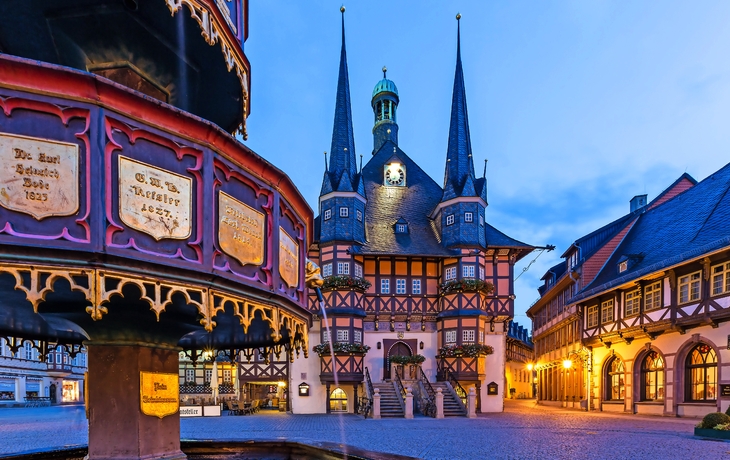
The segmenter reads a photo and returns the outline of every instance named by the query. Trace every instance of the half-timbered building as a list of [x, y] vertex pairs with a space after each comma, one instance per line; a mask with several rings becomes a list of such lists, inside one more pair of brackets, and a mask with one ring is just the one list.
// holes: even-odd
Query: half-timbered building
[[[332, 142], [319, 200], [319, 215], [315, 224], [315, 242], [310, 249], [310, 258], [320, 265], [325, 281], [322, 302], [312, 293], [309, 306], [317, 318], [310, 334], [313, 344], [320, 344], [313, 355], [292, 365], [291, 388], [307, 385], [307, 396], [291, 391], [293, 412], [355, 411], [362, 395], [371, 396], [373, 385], [392, 385], [397, 378], [390, 359], [422, 355], [426, 361], [409, 367], [408, 377], [432, 382], [445, 381], [459, 392], [472, 386], [476, 387], [479, 412], [502, 411], [505, 375], [506, 332], [513, 315], [513, 265], [535, 248], [501, 233], [486, 221], [487, 194], [485, 178], [475, 176], [460, 50], [458, 38], [455, 75], [443, 187], [435, 181], [399, 146], [397, 116], [399, 97], [396, 85], [385, 77], [375, 85], [371, 101], [374, 120], [372, 154], [364, 166], [358, 165], [353, 134], [343, 20], [343, 35]], [[487, 385], [492, 383], [494, 393], [487, 396]]]
[[650, 203], [644, 195], [632, 199], [629, 214], [577, 241], [564, 255], [566, 262], [548, 271], [541, 291], [542, 297], [528, 312], [534, 319], [540, 401], [573, 405], [573, 396], [586, 407], [609, 411], [662, 415], [695, 416], [726, 409], [730, 404], [730, 350], [730, 327], [726, 321], [730, 316], [730, 239], [725, 223], [730, 215], [730, 164], [698, 183], [686, 173]]

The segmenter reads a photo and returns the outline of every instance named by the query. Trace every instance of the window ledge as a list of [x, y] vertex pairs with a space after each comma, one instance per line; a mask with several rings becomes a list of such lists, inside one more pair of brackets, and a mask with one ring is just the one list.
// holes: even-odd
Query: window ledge
[[664, 401], [638, 401], [634, 403], [638, 405], [651, 405], [662, 406], [665, 404]]
[[685, 402], [677, 403], [678, 406], [696, 406], [700, 407], [707, 406], [716, 406], [717, 404], [716, 400], [712, 400], [714, 401], [702, 402]]
[[610, 404], [619, 405], [623, 405], [625, 404], [624, 400], [604, 400], [603, 399], [602, 404]]

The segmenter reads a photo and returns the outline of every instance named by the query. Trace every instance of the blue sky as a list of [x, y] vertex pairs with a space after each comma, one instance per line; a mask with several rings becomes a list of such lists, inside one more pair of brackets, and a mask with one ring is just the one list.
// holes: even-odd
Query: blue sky
[[[439, 183], [443, 181], [456, 50], [456, 12], [461, 12], [462, 53], [474, 158], [480, 175], [484, 159], [488, 159], [489, 201], [487, 221], [510, 236], [535, 245], [555, 244], [558, 250], [544, 254], [516, 281], [516, 322], [529, 323], [523, 312], [536, 300], [541, 277], [573, 240], [628, 212], [631, 197], [646, 193], [651, 200], [685, 171], [700, 181], [730, 160], [730, 1], [681, 2], [677, 1], [423, 1], [346, 1], [346, 32], [356, 150], [367, 163], [372, 151], [371, 91], [381, 77], [383, 64], [399, 89], [399, 146]], [[340, 46], [340, 1], [251, 1], [250, 6], [250, 36], [244, 47], [252, 67], [252, 112], [248, 122], [248, 146], [288, 173], [315, 211], [324, 167], [324, 152], [330, 149]], [[535, 257], [531, 254], [516, 270], [516, 274]]]

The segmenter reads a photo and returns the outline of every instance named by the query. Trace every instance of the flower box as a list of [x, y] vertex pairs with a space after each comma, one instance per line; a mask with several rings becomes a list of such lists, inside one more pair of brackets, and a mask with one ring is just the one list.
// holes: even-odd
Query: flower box
[[718, 439], [726, 440], [730, 440], [730, 431], [722, 430], [708, 429], [698, 428], [694, 428], [694, 435], [700, 437]]

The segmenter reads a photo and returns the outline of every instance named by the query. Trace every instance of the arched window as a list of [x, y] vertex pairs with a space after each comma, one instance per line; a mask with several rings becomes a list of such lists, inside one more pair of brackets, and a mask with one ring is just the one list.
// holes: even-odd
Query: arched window
[[624, 377], [624, 365], [622, 361], [619, 357], [614, 357], [607, 366], [606, 381], [606, 400], [623, 400], [625, 396]]
[[641, 399], [647, 401], [664, 400], [664, 363], [662, 357], [655, 351], [650, 351], [643, 360], [641, 366], [641, 378], [642, 392]]
[[717, 357], [713, 349], [708, 344], [700, 343], [691, 350], [688, 356], [686, 364], [686, 386], [685, 384], [686, 398], [689, 401], [715, 401], [717, 397], [716, 387], [717, 383]]
[[338, 387], [331, 392], [330, 399], [330, 412], [347, 412], [347, 395], [342, 389]]

